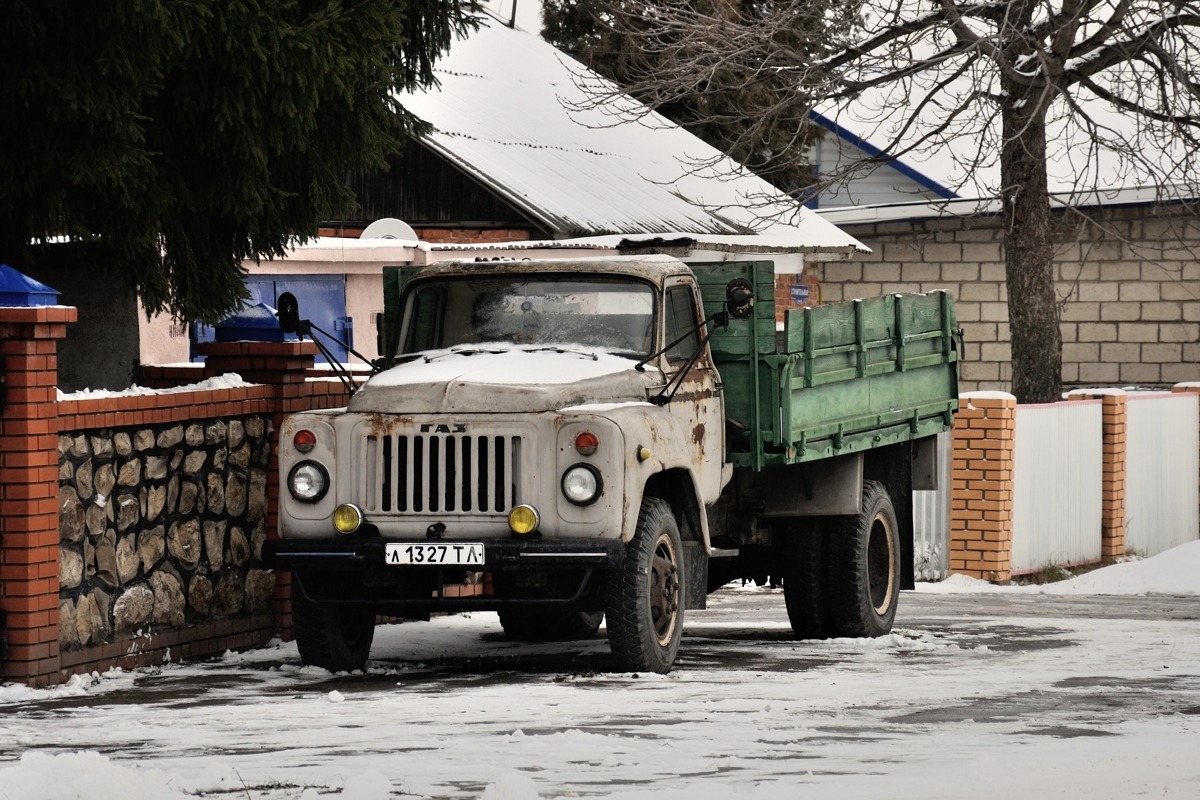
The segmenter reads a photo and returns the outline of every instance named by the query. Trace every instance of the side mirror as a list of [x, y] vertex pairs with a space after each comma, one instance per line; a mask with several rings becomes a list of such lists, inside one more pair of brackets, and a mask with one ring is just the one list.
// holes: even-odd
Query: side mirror
[[736, 319], [744, 319], [750, 317], [753, 309], [754, 297], [752, 285], [745, 278], [736, 278], [727, 283], [726, 296], [726, 309], [729, 315]]
[[295, 296], [289, 292], [284, 292], [278, 297], [276, 315], [278, 319], [280, 328], [284, 333], [296, 333], [299, 328], [299, 315], [298, 302]]

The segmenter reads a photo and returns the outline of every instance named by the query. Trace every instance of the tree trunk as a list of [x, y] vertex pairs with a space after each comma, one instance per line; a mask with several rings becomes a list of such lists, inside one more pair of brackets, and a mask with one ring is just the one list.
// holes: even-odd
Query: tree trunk
[[[1003, 141], [1001, 153], [1001, 193], [1005, 226], [1005, 258], [1012, 357], [1012, 391], [1019, 403], [1042, 403], [1060, 401], [1062, 388], [1062, 340], [1054, 280], [1054, 252], [1050, 236], [1051, 218], [1046, 175], [1046, 127], [1043, 101], [1025, 87], [1010, 87], [1009, 101], [1003, 110]], [[1017, 98], [1028, 97], [1023, 105]]]

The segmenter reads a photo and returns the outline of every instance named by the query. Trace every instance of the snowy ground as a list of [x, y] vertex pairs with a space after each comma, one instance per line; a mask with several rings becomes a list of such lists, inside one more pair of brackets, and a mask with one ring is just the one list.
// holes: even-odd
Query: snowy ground
[[516, 645], [503, 638], [494, 614], [464, 615], [380, 628], [368, 674], [338, 675], [299, 667], [294, 645], [282, 644], [213, 661], [86, 677], [53, 689], [0, 686], [0, 799], [281, 798], [487, 798], [491, 800], [573, 797], [674, 800], [810, 798], [1065, 798], [1200, 797], [1200, 541], [1147, 560], [1121, 564], [1052, 587], [1001, 589], [959, 578], [904, 594], [895, 634], [879, 640], [793, 641], [779, 591], [728, 587], [712, 597], [709, 611], [690, 613], [677, 670], [666, 676], [612, 672], [603, 639], [563, 646]]

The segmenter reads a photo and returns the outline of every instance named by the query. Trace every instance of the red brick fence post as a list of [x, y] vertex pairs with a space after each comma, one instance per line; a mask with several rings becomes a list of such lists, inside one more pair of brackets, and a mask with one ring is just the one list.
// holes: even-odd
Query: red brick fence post
[[42, 307], [0, 307], [0, 351], [4, 369], [3, 406], [0, 415], [0, 455], [3, 471], [0, 481], [0, 617], [0, 677], [28, 683], [54, 683], [59, 667], [58, 611], [59, 607], [59, 556], [58, 489], [57, 342], [66, 336], [67, 324], [75, 321], [78, 313], [74, 307], [50, 306]]
[[1013, 481], [1016, 409], [1016, 397], [1002, 392], [970, 392], [962, 395], [953, 430], [953, 459], [950, 544], [950, 571], [993, 582], [1007, 582], [1011, 576], [1014, 487]]

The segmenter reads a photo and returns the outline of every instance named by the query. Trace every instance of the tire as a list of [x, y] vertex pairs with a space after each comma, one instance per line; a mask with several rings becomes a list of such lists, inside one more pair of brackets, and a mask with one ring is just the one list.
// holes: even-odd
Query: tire
[[833, 524], [825, 541], [825, 565], [830, 617], [833, 635], [848, 637], [878, 637], [891, 632], [899, 596], [901, 558], [897, 520], [891, 499], [883, 485], [874, 481], [865, 481], [863, 489], [862, 512], [856, 516], [831, 518]]
[[826, 532], [820, 520], [816, 519], [791, 520], [784, 524], [782, 550], [782, 571], [784, 595], [789, 620], [796, 639], [824, 639], [829, 637], [831, 628], [827, 587], [823, 566], [823, 557]]
[[506, 635], [510, 638], [522, 641], [569, 641], [590, 639], [595, 636], [604, 617], [603, 611], [590, 612], [564, 608], [505, 607], [498, 612], [501, 625]]
[[683, 579], [682, 546], [677, 524], [668, 503], [658, 498], [645, 498], [642, 503], [635, 535], [626, 548], [626, 557], [618, 570], [608, 577], [605, 594], [608, 641], [613, 654], [624, 668], [630, 671], [670, 672], [678, 651], [684, 619], [685, 591]]
[[307, 666], [317, 666], [333, 672], [355, 671], [364, 669], [373, 640], [375, 615], [371, 609], [360, 606], [316, 603], [306, 596], [301, 586], [293, 582], [292, 605], [293, 630], [302, 663]]

